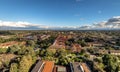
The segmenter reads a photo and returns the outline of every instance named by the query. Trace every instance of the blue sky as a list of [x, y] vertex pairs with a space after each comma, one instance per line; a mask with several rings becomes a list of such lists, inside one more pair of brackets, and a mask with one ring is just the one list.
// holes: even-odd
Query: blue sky
[[24, 21], [29, 22], [35, 24], [40, 24], [50, 26], [81, 26], [87, 24], [91, 24], [95, 22], [100, 22], [108, 19], [114, 16], [119, 16], [120, 14], [120, 0], [0, 0], [0, 20], [9, 21]]

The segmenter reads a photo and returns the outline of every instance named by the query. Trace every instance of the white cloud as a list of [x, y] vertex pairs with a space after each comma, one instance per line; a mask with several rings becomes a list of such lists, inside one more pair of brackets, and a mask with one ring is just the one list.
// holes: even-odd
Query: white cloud
[[16, 22], [4, 21], [1, 20], [0, 22], [0, 26], [4, 26], [17, 27], [26, 27], [26, 26], [31, 24], [27, 22], [22, 22], [20, 21]]
[[[106, 28], [111, 29], [120, 29], [120, 16], [115, 16], [111, 18], [107, 21], [99, 22], [100, 23], [95, 23], [91, 25], [86, 27], [87, 30], [87, 28], [92, 29], [108, 29]], [[85, 30], [85, 27], [84, 28]]]
[[113, 18], [120, 18], [120, 16], [113, 16]]
[[20, 21], [16, 22], [8, 21], [4, 21], [0, 20], [0, 27], [4, 27], [2, 26], [7, 27], [18, 27], [25, 28], [30, 27], [43, 28], [49, 28], [49, 26], [46, 26], [38, 24], [33, 24], [28, 22]]
[[74, 29], [72, 30], [81, 29], [85, 29], [83, 30], [92, 29], [120, 29], [120, 16], [115, 16], [111, 18], [106, 21], [101, 22], [97, 23], [93, 23], [92, 25], [89, 24], [81, 26], [47, 26], [39, 24], [33, 24], [28, 22], [20, 21], [17, 22], [5, 21], [0, 20], [0, 30], [7, 28], [5, 29], [10, 28], [12, 27], [13, 30], [14, 28], [17, 29], [17, 28], [22, 29], [59, 29], [57, 30], [62, 29], [67, 29], [65, 30]]

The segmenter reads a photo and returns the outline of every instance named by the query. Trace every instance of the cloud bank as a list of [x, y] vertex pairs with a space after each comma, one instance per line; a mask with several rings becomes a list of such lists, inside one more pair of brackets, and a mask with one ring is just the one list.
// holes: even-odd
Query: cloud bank
[[79, 28], [88, 29], [120, 29], [120, 16], [115, 16], [109, 19], [107, 20], [109, 21], [98, 22], [100, 23], [95, 23], [89, 26], [83, 26]]
[[120, 29], [120, 16], [115, 16], [111, 18], [106, 21], [101, 22], [97, 23], [94, 23], [89, 25], [83, 26], [78, 26], [80, 27], [76, 26], [72, 27], [74, 26], [63, 27], [65, 26], [58, 27], [54, 26], [55, 27], [51, 26], [47, 26], [39, 24], [33, 24], [28, 22], [18, 21], [18, 22], [4, 21], [0, 20], [0, 30], [46, 30], [46, 29], [50, 30], [48, 29], [53, 30], [86, 30], [101, 29]]
[[23, 30], [27, 29], [26, 30], [28, 29], [32, 29], [30, 30], [35, 29], [47, 29], [49, 27], [47, 26], [46, 26], [38, 24], [33, 24], [28, 22], [20, 21], [17, 22], [5, 21], [0, 20], [0, 30], [8, 30], [6, 29], [13, 30], [17, 30], [15, 29], [20, 30], [25, 29]]

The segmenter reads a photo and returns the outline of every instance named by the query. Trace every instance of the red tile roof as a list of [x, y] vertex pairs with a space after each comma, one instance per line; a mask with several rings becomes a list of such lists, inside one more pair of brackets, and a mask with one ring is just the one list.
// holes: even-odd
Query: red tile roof
[[81, 45], [77, 44], [72, 44], [72, 51], [75, 52], [80, 52], [81, 50]]
[[52, 72], [54, 67], [54, 62], [52, 61], [44, 61], [45, 63], [44, 67], [42, 72]]
[[21, 44], [19, 45], [24, 45], [25, 44], [24, 40], [23, 42], [11, 41], [10, 42], [2, 43], [0, 44], [0, 48], [6, 47], [6, 48], [11, 46]]

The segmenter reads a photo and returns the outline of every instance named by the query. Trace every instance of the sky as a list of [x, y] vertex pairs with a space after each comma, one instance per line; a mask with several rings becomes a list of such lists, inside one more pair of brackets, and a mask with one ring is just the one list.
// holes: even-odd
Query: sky
[[3, 21], [8, 21], [15, 22], [19, 21], [28, 22], [32, 24], [37, 24], [49, 26], [79, 26], [90, 25], [97, 22], [105, 21], [114, 16], [120, 16], [120, 0], [0, 0], [0, 20]]

